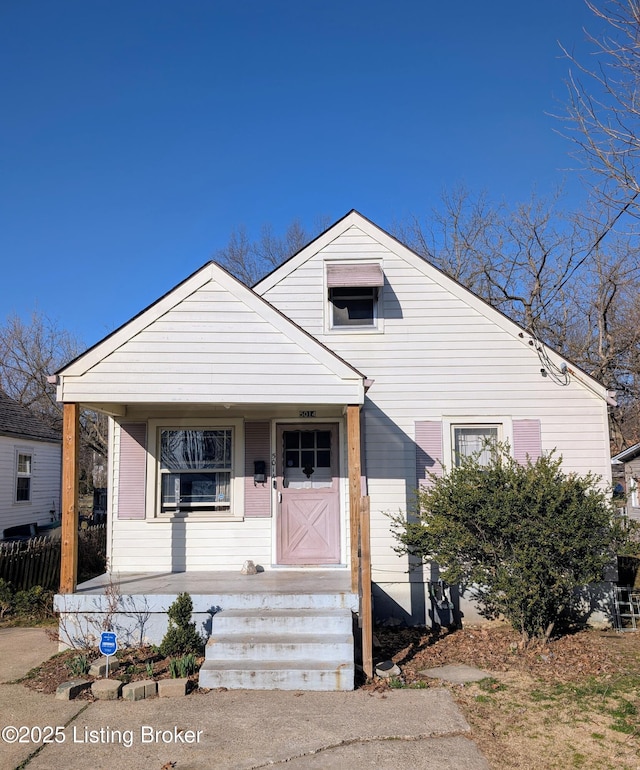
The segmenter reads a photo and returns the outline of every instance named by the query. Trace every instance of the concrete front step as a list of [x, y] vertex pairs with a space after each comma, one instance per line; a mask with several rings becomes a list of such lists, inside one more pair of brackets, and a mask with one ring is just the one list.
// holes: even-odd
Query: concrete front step
[[293, 609], [318, 609], [337, 610], [342, 609], [357, 610], [357, 596], [351, 593], [330, 591], [323, 593], [281, 593], [277, 592], [265, 593], [244, 593], [222, 594], [216, 597], [218, 606], [236, 609], [252, 610]]
[[285, 667], [282, 661], [253, 661], [247, 660], [221, 661], [205, 660], [199, 675], [199, 687], [212, 689], [222, 687], [230, 689], [339, 691], [349, 691], [354, 689], [354, 668], [353, 661], [336, 666], [332, 663], [313, 660], [290, 661]]
[[223, 635], [234, 633], [282, 633], [284, 628], [287, 633], [304, 634], [352, 634], [352, 613], [350, 609], [273, 609], [261, 611], [250, 611], [238, 609], [220, 611], [214, 615], [213, 626], [217, 635]]
[[354, 647], [351, 609], [329, 608], [270, 607], [223, 610], [216, 613], [212, 620], [212, 633], [205, 649], [205, 661], [200, 670], [199, 682], [201, 687], [239, 689], [338, 690], [351, 690], [354, 686]]
[[292, 661], [314, 659], [320, 661], [344, 661], [353, 657], [353, 636], [343, 634], [302, 634], [286, 633], [217, 635], [214, 628], [214, 633], [207, 643], [205, 651], [205, 658], [217, 661], [234, 660], [251, 660], [259, 662], [265, 660], [279, 660], [287, 664]]

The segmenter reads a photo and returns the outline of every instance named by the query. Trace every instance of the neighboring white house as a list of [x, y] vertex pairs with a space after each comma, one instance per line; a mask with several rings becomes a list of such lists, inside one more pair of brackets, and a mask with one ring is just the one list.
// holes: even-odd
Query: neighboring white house
[[60, 515], [61, 467], [61, 435], [35, 416], [26, 408], [0, 391], [0, 538], [10, 536], [16, 527], [26, 534], [35, 534], [39, 525], [47, 524]]
[[[473, 451], [487, 435], [509, 442], [518, 461], [557, 449], [567, 471], [594, 472], [610, 480], [607, 389], [354, 210], [249, 290], [215, 263], [209, 263], [58, 373], [58, 399], [66, 404], [88, 405], [110, 415], [110, 447], [108, 560], [113, 571], [127, 573], [237, 571], [247, 558], [269, 571], [326, 569], [348, 572], [352, 558], [350, 506], [360, 493], [370, 498], [372, 571], [376, 615], [429, 622], [429, 583], [438, 576], [423, 568], [409, 572], [409, 560], [396, 555], [387, 513], [410, 512], [416, 490], [429, 473], [452, 467], [457, 455]], [[361, 448], [348, 444], [360, 432]]]
[[624, 469], [624, 476], [626, 495], [625, 513], [629, 518], [640, 522], [640, 443], [637, 443], [619, 453], [612, 458], [612, 464], [618, 466], [622, 465]]

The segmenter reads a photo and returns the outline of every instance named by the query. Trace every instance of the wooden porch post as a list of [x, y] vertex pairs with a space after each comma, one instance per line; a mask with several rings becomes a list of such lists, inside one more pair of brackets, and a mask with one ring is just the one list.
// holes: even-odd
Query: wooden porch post
[[348, 405], [347, 410], [348, 469], [349, 480], [350, 528], [351, 583], [352, 592], [358, 593], [359, 571], [359, 562], [358, 551], [360, 520], [361, 474], [361, 462], [360, 451], [361, 447], [360, 428], [360, 407], [356, 405]]
[[369, 497], [361, 497], [361, 518], [360, 541], [361, 567], [360, 596], [360, 624], [361, 630], [362, 664], [365, 675], [369, 678], [373, 677], [373, 628], [372, 605], [371, 576], [370, 527], [370, 514]]
[[60, 594], [74, 593], [77, 584], [78, 550], [78, 490], [79, 422], [79, 403], [65, 403], [63, 409], [62, 481], [62, 508]]

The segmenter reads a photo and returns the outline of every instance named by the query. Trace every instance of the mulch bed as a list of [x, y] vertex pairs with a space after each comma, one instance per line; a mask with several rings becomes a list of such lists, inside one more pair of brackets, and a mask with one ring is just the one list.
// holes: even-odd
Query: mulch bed
[[[504, 623], [491, 623], [486, 625], [449, 631], [445, 629], [434, 632], [423, 627], [397, 628], [376, 628], [375, 636], [374, 662], [392, 660], [401, 668], [400, 684], [410, 685], [420, 682], [435, 686], [440, 684], [420, 674], [422, 670], [452, 664], [466, 664], [492, 672], [522, 671], [546, 681], [567, 682], [590, 676], [615, 676], [626, 672], [630, 655], [640, 666], [640, 632], [617, 633], [613, 631], [585, 630], [553, 639], [547, 645], [521, 649], [519, 635]], [[161, 657], [154, 647], [124, 651], [118, 655], [120, 666], [117, 673], [113, 670], [110, 677], [129, 682], [149, 678], [146, 663], [152, 663], [154, 679], [170, 678], [169, 659]], [[59, 684], [75, 678], [67, 665], [80, 652], [71, 650], [58, 654], [30, 673], [23, 681], [26, 687], [42, 693], [54, 693]], [[359, 685], [366, 690], [384, 690], [399, 683], [375, 677], [372, 681]], [[196, 688], [198, 674], [189, 677]], [[83, 697], [91, 698], [90, 693]]]
[[[110, 678], [119, 679], [126, 683], [152, 678], [156, 680], [170, 678], [169, 659], [161, 656], [153, 647], [144, 647], [137, 649], [125, 650], [110, 659], [110, 667], [119, 662], [119, 667], [110, 669]], [[77, 650], [67, 650], [54, 656], [40, 666], [32, 670], [22, 682], [28, 689], [47, 694], [54, 693], [59, 685], [70, 680], [78, 677], [69, 670], [72, 660], [83, 653]], [[90, 662], [101, 657], [97, 652], [87, 653]], [[78, 697], [92, 699], [90, 691], [86, 691]], [[149, 676], [147, 669], [147, 662], [153, 667], [153, 677]], [[188, 678], [197, 686], [197, 673]], [[80, 677], [94, 682], [95, 677], [84, 675]], [[204, 659], [198, 657], [198, 667]]]
[[[567, 682], [590, 676], [614, 676], [626, 671], [630, 652], [637, 655], [640, 663], [640, 634], [636, 632], [619, 633], [589, 629], [552, 639], [549, 643], [522, 648], [519, 635], [508, 625], [501, 623], [490, 624], [458, 630], [433, 632], [425, 628], [376, 628], [375, 636], [379, 644], [374, 650], [374, 661], [393, 660], [401, 669], [401, 679], [404, 685], [426, 680], [421, 670], [453, 664], [466, 664], [492, 672], [520, 671], [529, 673], [540, 679]], [[386, 683], [376, 677], [372, 683], [363, 686], [378, 688]]]

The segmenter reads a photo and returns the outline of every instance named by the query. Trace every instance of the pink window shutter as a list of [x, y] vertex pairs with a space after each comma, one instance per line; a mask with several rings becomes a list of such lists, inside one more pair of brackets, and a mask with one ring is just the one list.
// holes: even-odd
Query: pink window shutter
[[429, 486], [431, 481], [427, 474], [432, 473], [438, 477], [442, 477], [443, 448], [442, 425], [441, 421], [415, 421], [416, 468], [416, 474], [417, 488]]
[[513, 420], [513, 450], [514, 458], [520, 465], [525, 465], [528, 457], [534, 462], [541, 457], [542, 453], [541, 430], [541, 424], [539, 419], [521, 419], [519, 420]]
[[[270, 477], [271, 467], [270, 422], [246, 422], [245, 427], [245, 517], [271, 517], [271, 481]], [[264, 461], [266, 466], [266, 482], [254, 484], [254, 461]]]
[[145, 518], [146, 462], [146, 423], [124, 423], [120, 427], [119, 481], [118, 486], [118, 519], [140, 520]]

